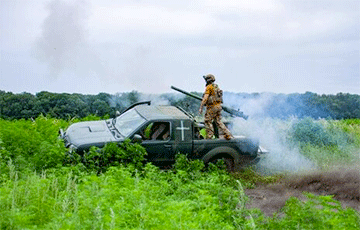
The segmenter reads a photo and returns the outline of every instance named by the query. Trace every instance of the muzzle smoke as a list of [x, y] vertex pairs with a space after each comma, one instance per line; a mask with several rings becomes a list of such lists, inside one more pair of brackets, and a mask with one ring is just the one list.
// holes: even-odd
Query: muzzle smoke
[[258, 170], [263, 173], [268, 174], [283, 172], [295, 172], [310, 171], [316, 169], [315, 164], [301, 154], [298, 148], [295, 147], [288, 143], [287, 136], [287, 130], [291, 127], [293, 120], [284, 121], [276, 120], [271, 118], [259, 119], [250, 119], [246, 120], [235, 118], [232, 129], [233, 135], [244, 135], [252, 138], [259, 139], [261, 147], [265, 148], [269, 153], [258, 163]]
[[298, 148], [289, 143], [288, 138], [288, 131], [297, 119], [298, 118], [290, 117], [284, 120], [271, 118], [269, 114], [266, 113], [268, 106], [273, 103], [274, 98], [274, 94], [260, 94], [255, 97], [249, 98], [239, 95], [228, 95], [223, 100], [234, 107], [239, 107], [239, 102], [241, 102], [241, 110], [250, 117], [247, 121], [240, 118], [235, 118], [233, 122], [232, 133], [235, 135], [242, 135], [257, 139], [260, 141], [260, 145], [269, 152], [264, 159], [261, 160], [258, 165], [258, 170], [264, 173], [269, 174], [281, 172], [296, 172], [313, 170], [316, 168], [315, 164], [301, 154]]

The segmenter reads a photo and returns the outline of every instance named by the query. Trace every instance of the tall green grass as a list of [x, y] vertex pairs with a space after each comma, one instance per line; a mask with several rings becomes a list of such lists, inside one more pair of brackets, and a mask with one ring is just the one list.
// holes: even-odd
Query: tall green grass
[[1, 229], [26, 228], [36, 227], [46, 229], [58, 228], [65, 229], [112, 229], [116, 228], [133, 229], [232, 229], [240, 195], [240, 189], [231, 186], [231, 176], [222, 171], [214, 170], [210, 173], [205, 174], [198, 170], [188, 171], [177, 169], [172, 172], [160, 171], [157, 167], [147, 164], [142, 171], [138, 171], [133, 167], [112, 167], [105, 173], [99, 176], [95, 174], [89, 174], [78, 176], [71, 171], [67, 172], [60, 170], [38, 174], [32, 173], [22, 179], [18, 179], [13, 167], [10, 163], [9, 178], [0, 188], [0, 225]]
[[339, 203], [328, 197], [308, 195], [310, 199], [306, 203], [292, 197], [284, 208], [284, 217], [275, 216], [270, 218], [266, 217], [258, 210], [248, 210], [244, 207], [247, 200], [244, 192], [242, 183], [233, 180], [231, 176], [224, 171], [214, 168], [206, 172], [202, 172], [201, 162], [188, 162], [182, 159], [177, 168], [171, 171], [161, 171], [155, 166], [148, 164], [140, 172], [133, 167], [110, 167], [106, 173], [99, 175], [86, 173], [82, 174], [75, 168], [66, 168], [44, 172], [40, 174], [33, 173], [19, 179], [13, 165], [9, 164], [9, 178], [0, 185], [0, 229], [27, 229], [31, 228], [46, 229], [285, 229], [355, 229], [360, 227], [359, 216], [353, 209], [343, 209]]
[[[247, 210], [245, 206], [247, 199], [243, 188], [256, 186], [256, 182], [264, 182], [271, 183], [277, 180], [276, 176], [264, 177], [249, 169], [239, 174], [233, 175], [212, 165], [206, 170], [202, 161], [190, 161], [183, 155], [179, 155], [173, 169], [164, 171], [150, 164], [143, 165], [141, 156], [144, 150], [139, 146], [132, 146], [133, 151], [140, 153], [134, 162], [130, 162], [124, 149], [111, 145], [99, 151], [94, 151], [85, 159], [70, 163], [66, 161], [66, 150], [57, 136], [57, 129], [66, 127], [70, 122], [44, 117], [39, 117], [33, 121], [29, 120], [7, 121], [0, 119], [0, 229], [190, 229], [360, 229], [359, 213], [352, 209], [345, 209], [330, 197], [308, 195], [308, 200], [304, 202], [294, 198], [289, 199], [283, 210], [283, 214], [272, 217], [266, 217], [258, 210]], [[353, 151], [359, 148], [360, 130], [357, 121], [317, 121], [309, 119], [296, 122], [287, 130], [291, 144], [300, 146], [302, 153], [321, 165], [333, 164], [338, 161], [353, 162]], [[121, 155], [125, 157], [119, 159], [120, 164], [112, 164], [108, 160]]]

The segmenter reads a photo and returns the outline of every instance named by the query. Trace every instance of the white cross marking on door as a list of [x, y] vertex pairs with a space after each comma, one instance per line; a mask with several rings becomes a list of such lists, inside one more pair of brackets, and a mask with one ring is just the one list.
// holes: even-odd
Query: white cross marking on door
[[181, 127], [177, 127], [176, 130], [181, 130], [182, 140], [183, 142], [184, 140], [184, 130], [190, 130], [190, 127], [184, 127], [183, 122], [182, 120], [181, 122]]

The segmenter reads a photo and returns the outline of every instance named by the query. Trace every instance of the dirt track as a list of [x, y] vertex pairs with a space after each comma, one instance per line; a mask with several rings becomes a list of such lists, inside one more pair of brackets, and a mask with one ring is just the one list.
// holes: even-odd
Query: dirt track
[[318, 172], [305, 175], [294, 175], [286, 178], [276, 184], [264, 185], [259, 185], [254, 189], [246, 189], [245, 192], [249, 197], [250, 199], [247, 205], [248, 208], [258, 208], [263, 211], [265, 215], [270, 216], [275, 212], [279, 211], [285, 204], [285, 203], [291, 196], [300, 198], [305, 201], [305, 197], [301, 194], [304, 190], [319, 195], [334, 195], [334, 199], [338, 200], [342, 203], [343, 207], [350, 207], [360, 212], [360, 176], [359, 169], [339, 169], [326, 172]]

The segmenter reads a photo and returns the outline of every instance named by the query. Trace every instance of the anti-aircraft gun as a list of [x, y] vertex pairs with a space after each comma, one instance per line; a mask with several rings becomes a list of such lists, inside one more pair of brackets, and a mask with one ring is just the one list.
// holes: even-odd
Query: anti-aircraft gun
[[[247, 115], [246, 115], [241, 111], [230, 108], [226, 106], [222, 105], [222, 109], [226, 112], [228, 113], [232, 116], [240, 117], [245, 119], [246, 121], [248, 117]], [[202, 101], [202, 98], [198, 96], [185, 91], [173, 86], [171, 86], [171, 88], [177, 91], [194, 98], [199, 100]]]

